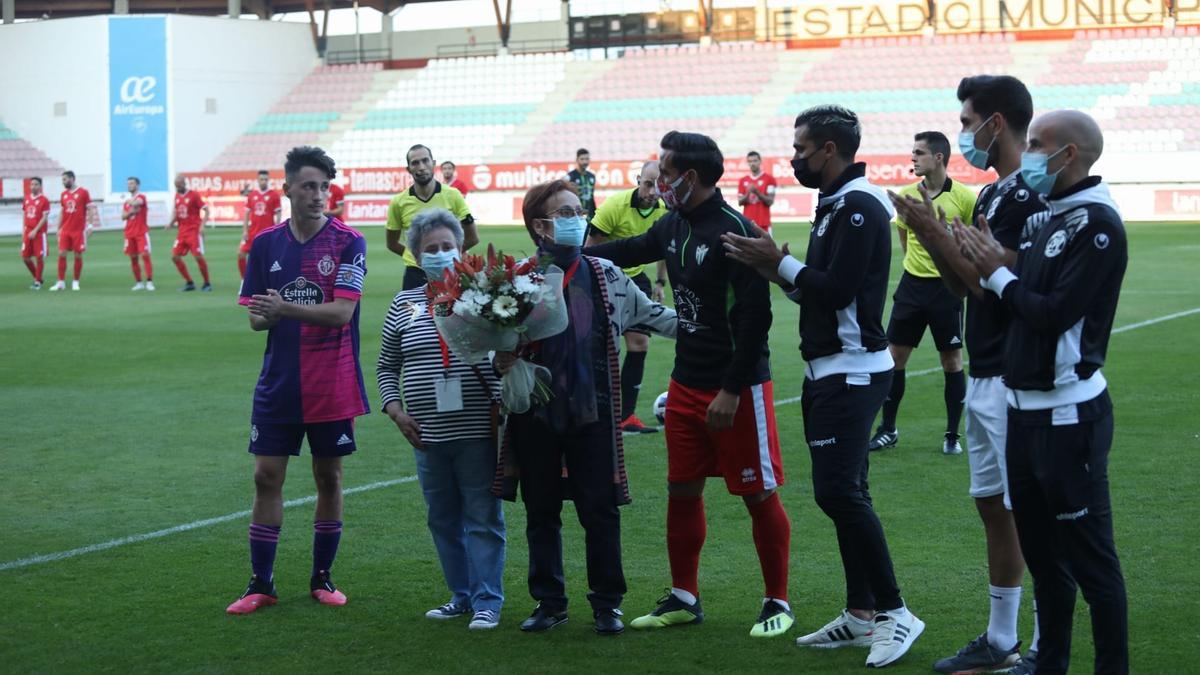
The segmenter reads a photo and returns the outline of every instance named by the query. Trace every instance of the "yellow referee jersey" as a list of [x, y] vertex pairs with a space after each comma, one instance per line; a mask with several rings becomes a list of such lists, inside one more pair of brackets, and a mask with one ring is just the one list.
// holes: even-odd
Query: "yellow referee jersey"
[[[591, 223], [594, 228], [612, 239], [625, 239], [645, 233], [659, 219], [669, 212], [656, 199], [655, 206], [649, 209], [640, 208], [635, 204], [637, 188], [616, 193], [607, 198], [596, 211]], [[634, 277], [643, 272], [646, 265], [623, 269], [628, 276]]]
[[[955, 216], [959, 216], [964, 223], [969, 224], [976, 202], [976, 194], [964, 185], [953, 181], [948, 176], [941, 191], [932, 201], [936, 210], [939, 206], [945, 213], [947, 222], [952, 222]], [[904, 269], [911, 275], [926, 278], [939, 278], [940, 274], [926, 249], [921, 244], [916, 236], [898, 216], [895, 222], [904, 232], [906, 239], [906, 251], [903, 262]], [[900, 189], [899, 194], [921, 199], [918, 188], [919, 182]]]
[[434, 192], [427, 201], [421, 199], [416, 195], [415, 186], [394, 196], [389, 206], [386, 228], [390, 230], [400, 230], [401, 242], [407, 247], [402, 258], [408, 266], [419, 266], [412, 252], [407, 246], [406, 234], [415, 216], [422, 211], [432, 208], [442, 208], [451, 212], [461, 221], [467, 220], [471, 215], [463, 196], [456, 188], [436, 183]]

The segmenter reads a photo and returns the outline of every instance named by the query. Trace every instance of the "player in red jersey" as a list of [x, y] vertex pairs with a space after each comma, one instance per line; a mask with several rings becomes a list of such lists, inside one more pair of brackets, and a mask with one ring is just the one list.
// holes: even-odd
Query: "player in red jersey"
[[62, 180], [64, 188], [60, 198], [61, 208], [58, 230], [59, 257], [58, 264], [58, 282], [49, 290], [54, 291], [64, 290], [68, 251], [74, 254], [74, 272], [71, 290], [78, 291], [83, 262], [83, 255], [86, 249], [86, 238], [92, 227], [87, 222], [87, 216], [91, 203], [90, 195], [85, 188], [77, 187], [75, 174], [69, 170], [62, 173]]
[[42, 193], [42, 179], [37, 177], [29, 178], [30, 192], [23, 202], [23, 234], [21, 250], [21, 257], [34, 278], [31, 290], [38, 290], [42, 287], [50, 202]]
[[771, 232], [771, 222], [770, 209], [775, 199], [777, 185], [775, 178], [771, 175], [762, 171], [762, 157], [757, 151], [750, 151], [747, 156], [747, 160], [750, 170], [750, 174], [742, 177], [739, 182], [738, 193], [738, 202], [743, 208], [743, 214], [762, 229], [769, 233]]
[[246, 269], [247, 259], [253, 239], [264, 230], [280, 223], [281, 200], [278, 192], [269, 189], [269, 172], [261, 169], [258, 173], [258, 190], [252, 190], [247, 194], [246, 213], [244, 218], [242, 238], [238, 255], [238, 266], [240, 275], [244, 278]]
[[[127, 180], [127, 187], [130, 195], [124, 202], [121, 216], [125, 223], [125, 233], [124, 252], [130, 259], [135, 284], [131, 290], [136, 291], [146, 290], [153, 291], [155, 287], [152, 280], [153, 272], [150, 253], [151, 249], [148, 224], [148, 203], [144, 194], [140, 192], [140, 179], [130, 176]], [[146, 278], [143, 282], [139, 259], [145, 264]]]
[[337, 218], [345, 222], [344, 214], [345, 208], [345, 193], [344, 189], [336, 184], [330, 183], [330, 195], [328, 205], [324, 213], [325, 217], [330, 217]]
[[456, 165], [450, 161], [446, 161], [441, 164], [441, 169], [443, 177], [443, 184], [456, 189], [465, 197], [469, 191], [466, 183], [456, 176]]
[[185, 177], [179, 174], [175, 179], [176, 194], [174, 204], [174, 213], [166, 229], [178, 226], [179, 230], [172, 249], [172, 259], [186, 283], [180, 291], [195, 291], [196, 287], [182, 257], [190, 252], [195, 258], [204, 281], [201, 291], [208, 292], [212, 290], [206, 261], [204, 257], [202, 228], [207, 225], [209, 214], [208, 206], [196, 191], [188, 189]]

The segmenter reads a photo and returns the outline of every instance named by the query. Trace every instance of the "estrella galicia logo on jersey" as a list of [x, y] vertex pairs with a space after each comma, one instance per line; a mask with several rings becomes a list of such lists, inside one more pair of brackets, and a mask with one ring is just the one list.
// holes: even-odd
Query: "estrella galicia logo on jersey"
[[317, 267], [319, 273], [323, 276], [328, 276], [334, 272], [335, 264], [331, 256], [327, 254], [318, 262]]
[[851, 225], [855, 227], [861, 227], [865, 223], [865, 219], [863, 215], [859, 213], [855, 213], [851, 215], [850, 221]]
[[1045, 248], [1044, 253], [1045, 257], [1050, 258], [1056, 257], [1062, 252], [1066, 245], [1068, 237], [1065, 231], [1059, 230], [1052, 234]]
[[354, 266], [365, 270], [365, 253], [357, 253], [352, 262]]
[[827, 230], [829, 223], [831, 214], [825, 214], [819, 222], [817, 227], [816, 234], [817, 237], [822, 237]]
[[252, 423], [250, 435], [251, 442], [256, 442], [259, 437], [259, 431], [256, 425]]
[[696, 265], [701, 266], [710, 248], [705, 244], [701, 244], [696, 247], [694, 255], [695, 255]]
[[299, 305], [315, 305], [325, 302], [324, 291], [319, 285], [310, 282], [301, 275], [280, 289], [280, 294], [286, 302]]
[[1098, 233], [1094, 238], [1094, 244], [1096, 248], [1102, 250], [1107, 248], [1110, 243], [1110, 239], [1107, 234], [1103, 233]]

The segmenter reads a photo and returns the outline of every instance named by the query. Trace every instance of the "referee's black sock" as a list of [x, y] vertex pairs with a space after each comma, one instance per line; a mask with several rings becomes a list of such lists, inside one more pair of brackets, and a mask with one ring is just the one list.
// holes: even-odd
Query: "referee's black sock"
[[637, 400], [643, 377], [647, 352], [641, 352], [627, 351], [624, 360], [621, 373], [622, 405], [621, 421], [623, 421], [636, 412]]
[[958, 437], [959, 424], [964, 405], [967, 385], [964, 371], [952, 372], [944, 372], [945, 379], [944, 396], [947, 413], [947, 434]]
[[900, 403], [904, 395], [905, 387], [905, 369], [895, 369], [889, 392], [882, 409], [883, 413], [881, 424], [881, 428], [888, 431], [894, 431], [896, 427], [896, 420]]

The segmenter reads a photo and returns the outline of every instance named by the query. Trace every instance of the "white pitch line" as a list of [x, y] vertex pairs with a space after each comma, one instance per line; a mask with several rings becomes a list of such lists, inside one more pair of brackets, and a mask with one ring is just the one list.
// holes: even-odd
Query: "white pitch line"
[[[56, 561], [167, 536], [238, 519], [250, 515], [252, 511], [246, 510], [192, 522], [152, 532], [120, 538], [101, 543], [60, 552], [30, 557], [0, 564], [0, 571], [15, 569]], [[1112, 333], [1117, 334], [1191, 315], [1200, 313], [1200, 308], [1194, 308], [1113, 329]], [[416, 481], [416, 475], [376, 482], [344, 490], [344, 496]], [[315, 494], [301, 498], [285, 501], [284, 508], [313, 503], [316, 499]], [[909, 377], [926, 375], [941, 371], [940, 366], [907, 373]], [[793, 397], [775, 401], [776, 407], [800, 402], [802, 397]]]
[[[21, 568], [43, 563], [52, 562], [91, 553], [98, 552], [125, 545], [137, 543], [239, 519], [251, 515], [250, 509], [212, 518], [200, 520], [152, 532], [129, 536], [66, 551], [30, 557], [0, 564], [0, 571]], [[407, 476], [402, 478], [376, 482], [343, 490], [343, 495], [349, 495], [411, 482], [417, 480], [417, 476]], [[285, 501], [284, 508], [313, 503], [317, 498], [315, 494], [304, 497]]]

